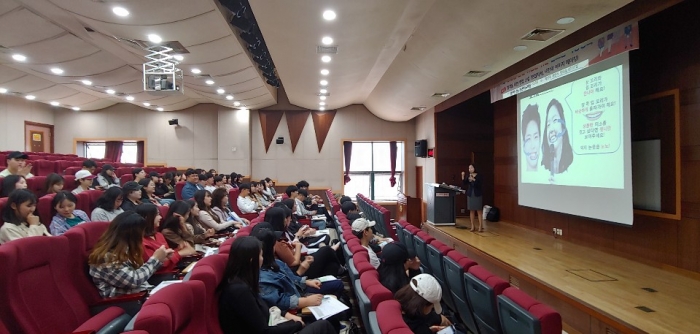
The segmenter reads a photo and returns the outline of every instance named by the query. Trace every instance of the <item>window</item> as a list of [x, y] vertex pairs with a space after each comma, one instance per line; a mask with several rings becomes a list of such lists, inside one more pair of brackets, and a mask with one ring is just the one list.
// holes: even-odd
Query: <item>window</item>
[[392, 188], [390, 182], [391, 173], [390, 146], [389, 141], [382, 141], [366, 142], [358, 141], [353, 143], [349, 177], [352, 180], [344, 186], [344, 193], [355, 199], [356, 193], [361, 193], [373, 200], [378, 201], [396, 201], [398, 193], [403, 190], [404, 162], [404, 142], [397, 141], [396, 167], [395, 171], [396, 185]]
[[124, 142], [122, 148], [122, 152], [120, 162], [123, 163], [137, 163], [137, 146], [135, 142]]
[[103, 141], [102, 143], [98, 142], [86, 142], [85, 145], [85, 157], [88, 159], [103, 159], [105, 155], [105, 144]]

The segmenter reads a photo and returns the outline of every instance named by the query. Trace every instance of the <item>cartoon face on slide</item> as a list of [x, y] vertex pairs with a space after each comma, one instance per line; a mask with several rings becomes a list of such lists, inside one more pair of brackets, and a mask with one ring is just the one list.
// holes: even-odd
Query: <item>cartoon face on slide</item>
[[554, 174], [565, 172], [573, 160], [573, 154], [564, 117], [564, 112], [562, 104], [556, 99], [552, 99], [547, 107], [545, 129], [544, 131], [545, 139], [542, 144], [543, 155], [542, 164], [545, 168]]
[[527, 171], [537, 171], [540, 156], [541, 132], [541, 123], [537, 105], [528, 105], [523, 114], [521, 124], [521, 129], [523, 152], [527, 165]]
[[560, 103], [556, 100], [552, 100], [548, 107], [545, 133], [547, 137], [548, 144], [556, 150], [554, 151], [559, 151], [562, 146], [563, 137], [566, 130], [562, 107]]

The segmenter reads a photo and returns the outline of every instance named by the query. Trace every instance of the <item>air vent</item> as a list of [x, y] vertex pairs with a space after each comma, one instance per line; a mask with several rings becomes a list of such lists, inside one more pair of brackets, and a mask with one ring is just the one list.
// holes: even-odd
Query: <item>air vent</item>
[[524, 36], [521, 40], [538, 41], [546, 41], [563, 32], [565, 30], [558, 29], [536, 28]]
[[413, 107], [409, 110], [414, 111], [423, 111], [427, 109], [426, 107], [422, 106], [420, 107]]
[[444, 98], [449, 96], [451, 94], [444, 92], [442, 93], [435, 93], [431, 96], [434, 97], [439, 97]]
[[520, 282], [518, 278], [514, 277], [509, 275], [509, 281], [510, 285], [515, 287], [518, 288], [519, 288], [520, 284]]
[[337, 54], [338, 52], [338, 47], [336, 46], [317, 46], [317, 53], [320, 54]]
[[468, 77], [482, 77], [489, 73], [489, 71], [469, 71], [463, 76]]

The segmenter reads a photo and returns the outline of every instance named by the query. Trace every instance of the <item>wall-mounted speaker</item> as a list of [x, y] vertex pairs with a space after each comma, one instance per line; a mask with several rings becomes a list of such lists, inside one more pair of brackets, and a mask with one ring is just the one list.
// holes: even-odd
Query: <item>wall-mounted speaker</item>
[[284, 137], [278, 137], [276, 140], [276, 144], [284, 144]]
[[171, 125], [177, 125], [175, 126], [179, 125], [178, 120], [179, 119], [172, 119], [168, 121], [168, 124]]
[[415, 157], [427, 157], [427, 140], [419, 140], [415, 141], [415, 147], [414, 154], [415, 152]]

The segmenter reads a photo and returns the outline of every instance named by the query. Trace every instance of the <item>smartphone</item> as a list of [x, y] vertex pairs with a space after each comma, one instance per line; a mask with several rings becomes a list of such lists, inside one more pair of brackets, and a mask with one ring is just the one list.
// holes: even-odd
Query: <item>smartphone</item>
[[437, 332], [437, 334], [454, 334], [455, 332], [454, 326], [448, 326], [443, 329]]

